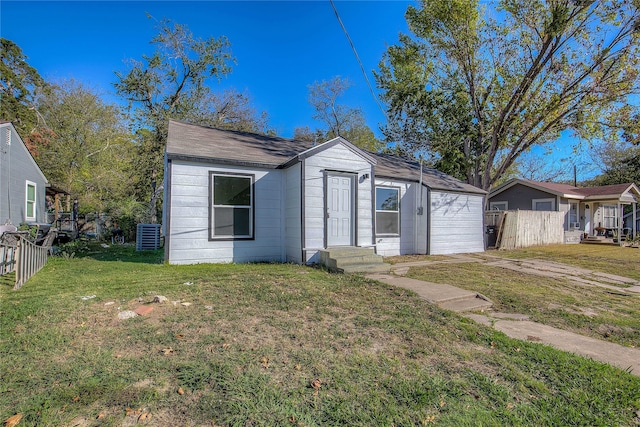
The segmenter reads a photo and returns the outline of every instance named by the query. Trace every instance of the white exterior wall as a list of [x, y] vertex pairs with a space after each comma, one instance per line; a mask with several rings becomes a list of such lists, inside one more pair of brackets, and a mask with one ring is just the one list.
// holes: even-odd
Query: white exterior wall
[[[171, 198], [169, 217], [170, 225], [169, 230], [168, 261], [172, 264], [218, 263], [268, 261], [284, 261], [283, 222], [284, 201], [282, 195], [282, 182], [283, 170], [259, 170], [237, 167], [220, 166], [173, 160], [170, 164], [171, 172], [170, 192]], [[255, 175], [254, 196], [254, 240], [221, 240], [209, 241], [209, 171], [251, 174]]]
[[432, 191], [430, 212], [431, 218], [430, 255], [440, 254], [484, 252], [483, 219], [483, 211], [484, 197], [480, 195], [465, 194], [439, 191]]
[[[318, 251], [325, 248], [325, 204], [324, 171], [354, 173], [357, 190], [357, 201], [355, 210], [357, 229], [357, 246], [369, 246], [373, 245], [372, 188], [371, 165], [368, 161], [341, 144], [337, 144], [304, 159], [304, 216], [305, 238], [304, 250], [306, 254], [305, 262], [311, 263], [318, 262]], [[371, 176], [367, 179], [361, 180], [360, 177], [365, 173]]]
[[286, 262], [303, 263], [302, 254], [302, 244], [301, 213], [302, 209], [301, 196], [301, 163], [297, 163], [283, 172], [284, 176], [285, 210], [285, 226], [285, 240]]
[[395, 181], [376, 179], [376, 186], [393, 187], [400, 189], [400, 236], [397, 237], [389, 236], [380, 237], [376, 236], [376, 247], [378, 255], [387, 256], [391, 256], [407, 254], [426, 254], [426, 235], [428, 212], [426, 204], [427, 200], [427, 191], [425, 187], [422, 187], [422, 197], [423, 215], [417, 215], [417, 209], [420, 205], [420, 198], [419, 183], [412, 183], [401, 181]]

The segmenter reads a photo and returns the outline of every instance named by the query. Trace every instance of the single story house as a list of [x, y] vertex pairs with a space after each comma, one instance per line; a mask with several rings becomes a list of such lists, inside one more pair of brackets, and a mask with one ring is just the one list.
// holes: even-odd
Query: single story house
[[[623, 226], [624, 205], [630, 205], [633, 212], [637, 211], [637, 204], [640, 199], [640, 190], [635, 183], [590, 187], [577, 187], [566, 184], [518, 179], [512, 179], [491, 190], [487, 198], [487, 206], [489, 210], [527, 210], [558, 211], [565, 212], [564, 232], [574, 232], [588, 236], [605, 235], [621, 235]], [[630, 230], [635, 236], [638, 230], [636, 226]], [[628, 223], [637, 223], [634, 218]]]
[[10, 223], [17, 226], [23, 223], [46, 223], [46, 188], [49, 183], [13, 126], [10, 122], [0, 122], [0, 224]]
[[483, 212], [486, 192], [433, 169], [423, 167], [417, 162], [390, 155], [366, 152], [340, 137], [318, 144], [263, 135], [215, 129], [170, 119], [165, 157], [165, 191], [163, 217], [165, 241], [165, 259], [173, 264], [214, 263], [268, 261], [301, 263], [318, 263], [320, 250], [339, 246], [374, 248], [378, 255], [423, 254], [443, 254], [484, 251]]

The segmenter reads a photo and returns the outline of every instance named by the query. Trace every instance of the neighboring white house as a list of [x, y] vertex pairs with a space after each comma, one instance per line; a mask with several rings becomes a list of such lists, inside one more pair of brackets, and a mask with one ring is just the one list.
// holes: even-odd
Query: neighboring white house
[[23, 223], [40, 223], [46, 221], [46, 188], [49, 183], [13, 126], [10, 122], [0, 122], [0, 224], [11, 223], [17, 226]]
[[164, 233], [166, 261], [176, 264], [269, 261], [304, 263], [317, 263], [320, 249], [339, 246], [374, 247], [379, 255], [420, 254], [441, 254], [479, 252], [484, 251], [483, 214], [485, 192], [433, 169], [421, 167], [419, 163], [394, 156], [366, 152], [339, 137], [318, 145], [275, 137], [211, 128], [170, 120], [165, 159]]

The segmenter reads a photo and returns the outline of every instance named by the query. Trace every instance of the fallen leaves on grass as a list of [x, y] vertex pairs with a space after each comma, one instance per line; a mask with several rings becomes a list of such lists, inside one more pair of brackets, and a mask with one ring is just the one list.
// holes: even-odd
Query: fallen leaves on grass
[[23, 415], [22, 413], [19, 413], [12, 416], [5, 420], [4, 425], [6, 427], [13, 427], [17, 425], [21, 419], [22, 419]]
[[176, 351], [171, 347], [163, 349], [160, 351], [165, 355], [169, 355], [174, 353]]
[[260, 362], [261, 362], [263, 368], [267, 369], [268, 367], [269, 369], [269, 358], [267, 357], [263, 357]]
[[311, 387], [314, 389], [314, 396], [317, 396], [322, 385], [322, 380], [318, 378], [315, 379], [310, 382]]
[[152, 414], [148, 412], [142, 412], [138, 418], [138, 422], [150, 419], [151, 417], [152, 419]]
[[182, 387], [180, 387], [177, 389], [177, 393], [180, 395], [184, 395], [185, 392], [184, 391]]

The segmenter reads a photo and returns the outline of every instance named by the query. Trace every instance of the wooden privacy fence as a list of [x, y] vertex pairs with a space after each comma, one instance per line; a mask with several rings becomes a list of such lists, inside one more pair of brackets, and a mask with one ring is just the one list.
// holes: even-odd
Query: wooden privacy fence
[[539, 245], [558, 244], [564, 243], [564, 225], [565, 213], [554, 211], [541, 211], [516, 210], [500, 212], [500, 216], [492, 212], [488, 212], [485, 217], [487, 222], [493, 222], [497, 229], [497, 235], [495, 247], [506, 250]]
[[15, 272], [15, 284], [13, 289], [17, 290], [28, 280], [46, 265], [50, 248], [50, 244], [41, 246], [36, 245], [19, 233], [11, 233], [15, 239], [15, 244], [7, 244], [5, 243], [0, 246], [0, 256], [2, 256], [2, 264], [0, 267], [0, 273], [3, 275]]

